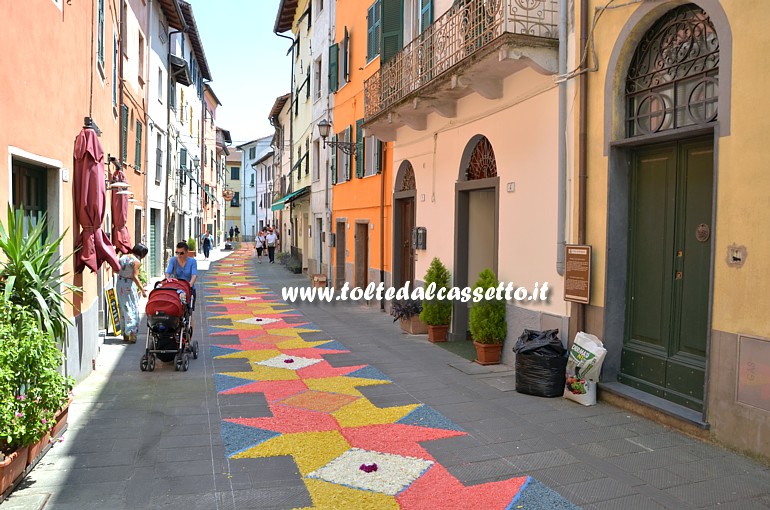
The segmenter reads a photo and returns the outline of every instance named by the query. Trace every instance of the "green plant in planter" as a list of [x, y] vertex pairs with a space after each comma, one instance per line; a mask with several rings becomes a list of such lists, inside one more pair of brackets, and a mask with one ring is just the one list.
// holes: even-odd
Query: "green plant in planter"
[[0, 223], [0, 250], [4, 256], [0, 258], [0, 290], [6, 299], [24, 308], [35, 316], [42, 331], [50, 333], [54, 339], [61, 342], [65, 341], [67, 326], [72, 324], [64, 312], [64, 303], [72, 305], [66, 294], [73, 292], [82, 292], [81, 288], [65, 282], [64, 264], [71, 255], [60, 257], [58, 252], [65, 234], [52, 241], [47, 241], [48, 234], [45, 216], [34, 226], [28, 224], [29, 230], [25, 235], [25, 220], [8, 206], [6, 226]]
[[[474, 341], [483, 344], [502, 344], [507, 334], [506, 309], [506, 304], [504, 300], [489, 300], [483, 299], [472, 304], [470, 312], [470, 330]], [[485, 294], [488, 288], [496, 289], [500, 283], [492, 270], [486, 269], [479, 274], [479, 278], [472, 289], [481, 288]]]
[[187, 242], [189, 250], [189, 251], [196, 252], [196, 242], [194, 238], [192, 237], [190, 237]]
[[36, 444], [54, 427], [54, 414], [67, 403], [73, 381], [58, 372], [64, 358], [49, 333], [44, 332], [39, 328], [36, 317], [28, 310], [11, 302], [0, 296], [0, 457], [22, 447]]
[[148, 281], [148, 277], [144, 264], [140, 264], [140, 269], [138, 277], [142, 285], [147, 285]]
[[[424, 300], [422, 304], [422, 311], [419, 316], [422, 322], [430, 326], [442, 326], [450, 324], [452, 304], [448, 299], [439, 300], [436, 296], [433, 300]], [[424, 278], [424, 285], [426, 290], [431, 283], [435, 284], [435, 293], [437, 294], [440, 288], [444, 288], [449, 290], [451, 274], [446, 267], [438, 258], [434, 258], [429, 267]]]
[[408, 320], [422, 312], [422, 301], [409, 299], [404, 301], [393, 301], [390, 315], [394, 317], [394, 322], [401, 320], [401, 319]]

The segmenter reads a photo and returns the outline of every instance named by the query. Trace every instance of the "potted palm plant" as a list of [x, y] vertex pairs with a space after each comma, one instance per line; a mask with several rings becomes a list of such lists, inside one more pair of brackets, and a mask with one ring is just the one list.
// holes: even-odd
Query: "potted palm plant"
[[70, 380], [59, 373], [64, 359], [61, 348], [65, 346], [67, 327], [71, 324], [64, 311], [64, 303], [70, 303], [67, 294], [82, 290], [66, 282], [63, 266], [69, 257], [59, 257], [59, 251], [64, 235], [53, 240], [43, 217], [35, 226], [25, 224], [23, 218], [9, 207], [6, 225], [0, 224], [0, 321], [0, 422], [0, 460], [6, 464], [14, 448], [18, 451], [26, 449], [30, 455], [16, 455], [29, 465], [47, 446], [49, 436], [55, 438], [66, 423], [69, 391], [72, 385]]
[[394, 322], [400, 321], [401, 330], [413, 335], [428, 333], [428, 328], [420, 319], [420, 314], [422, 310], [422, 303], [418, 300], [407, 299], [403, 301], [394, 301], [391, 306], [391, 314], [394, 318]]
[[[477, 354], [476, 362], [483, 365], [499, 364], [503, 343], [507, 333], [506, 310], [506, 304], [504, 300], [482, 300], [472, 303], [470, 314], [470, 328]], [[484, 294], [491, 288], [496, 289], [500, 283], [492, 270], [486, 269], [479, 274], [479, 278], [473, 287], [474, 296], [477, 288], [481, 288]]]
[[[419, 318], [428, 326], [428, 334], [430, 342], [442, 342], [446, 341], [446, 334], [451, 317], [451, 300], [435, 298], [423, 301], [422, 311]], [[435, 284], [435, 289], [436, 295], [442, 287], [448, 293], [450, 282], [450, 274], [447, 268], [438, 258], [433, 258], [424, 279], [424, 283], [426, 290], [431, 284]]]

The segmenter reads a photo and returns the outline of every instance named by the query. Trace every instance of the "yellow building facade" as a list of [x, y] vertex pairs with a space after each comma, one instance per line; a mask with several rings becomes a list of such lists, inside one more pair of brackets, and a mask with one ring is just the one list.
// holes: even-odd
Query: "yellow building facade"
[[593, 246], [592, 293], [589, 306], [574, 309], [580, 327], [601, 337], [609, 351], [603, 372], [605, 394], [670, 416], [735, 449], [770, 457], [770, 324], [766, 317], [770, 256], [770, 213], [766, 207], [770, 176], [766, 169], [770, 146], [762, 141], [769, 121], [762, 90], [769, 72], [759, 63], [770, 44], [765, 22], [770, 6], [758, 1], [710, 0], [617, 3], [598, 0], [578, 2], [576, 42], [588, 42], [587, 58], [570, 80], [576, 87], [573, 150], [576, 155], [571, 184], [575, 195], [571, 239]]

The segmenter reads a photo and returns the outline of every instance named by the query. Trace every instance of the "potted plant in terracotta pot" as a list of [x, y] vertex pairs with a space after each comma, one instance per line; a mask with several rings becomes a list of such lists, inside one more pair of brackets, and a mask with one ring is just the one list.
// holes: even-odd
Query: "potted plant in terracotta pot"
[[420, 314], [422, 310], [422, 303], [418, 300], [408, 299], [404, 301], [394, 301], [391, 306], [391, 314], [394, 318], [394, 322], [400, 321], [401, 330], [413, 335], [428, 333], [428, 328], [420, 319]]
[[[25, 465], [35, 460], [48, 444], [48, 436], [57, 437], [52, 432], [54, 426], [66, 418], [71, 380], [61, 375], [60, 368], [64, 360], [61, 348], [66, 344], [67, 327], [71, 324], [64, 310], [64, 304], [69, 302], [66, 293], [77, 292], [81, 289], [66, 282], [63, 266], [69, 257], [60, 257], [59, 252], [64, 235], [53, 240], [44, 218], [35, 225], [27, 225], [9, 206], [6, 225], [0, 225], [0, 355], [0, 464], [9, 464], [10, 457], [18, 458]], [[62, 415], [58, 420], [55, 416], [57, 412]]]
[[11, 485], [24, 469], [40, 455], [47, 445], [55, 422], [55, 414], [67, 404], [72, 382], [58, 371], [64, 358], [50, 335], [39, 328], [35, 317], [29, 310], [9, 302], [4, 295], [0, 295], [0, 465], [0, 494]]
[[446, 341], [446, 335], [451, 317], [452, 303], [447, 299], [438, 299], [439, 290], [443, 288], [445, 293], [449, 291], [450, 281], [450, 274], [447, 268], [438, 258], [434, 258], [429, 267], [424, 279], [424, 284], [426, 291], [432, 284], [435, 286], [433, 299], [423, 301], [422, 311], [419, 318], [428, 326], [428, 333], [430, 342], [442, 342]]
[[[496, 364], [500, 363], [500, 357], [504, 341], [507, 333], [506, 310], [506, 304], [504, 300], [489, 300], [483, 299], [472, 304], [470, 312], [470, 329], [477, 352], [477, 358], [476, 362], [483, 365]], [[499, 284], [497, 277], [490, 269], [486, 269], [479, 274], [479, 278], [473, 287], [475, 296], [477, 287], [481, 289], [485, 295], [489, 288], [496, 289]]]

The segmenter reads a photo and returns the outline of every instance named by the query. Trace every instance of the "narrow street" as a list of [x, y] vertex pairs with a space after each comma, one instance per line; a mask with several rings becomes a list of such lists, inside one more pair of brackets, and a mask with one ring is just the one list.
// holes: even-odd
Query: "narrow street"
[[282, 285], [307, 285], [307, 278], [289, 273], [280, 265], [258, 264], [249, 249], [239, 249], [202, 272], [195, 322], [202, 353], [187, 372], [176, 372], [171, 364], [160, 363], [152, 374], [138, 370], [145, 334], [134, 346], [109, 338], [103, 347], [94, 373], [77, 388], [64, 441], [54, 446], [11, 497], [0, 506], [1, 510], [59, 510], [177, 508], [187, 510], [293, 508], [366, 509], [403, 508], [575, 510], [689, 508], [758, 509], [770, 506], [770, 471], [748, 459], [693, 439], [605, 403], [586, 408], [561, 398], [545, 399], [515, 393], [508, 366], [482, 368], [416, 336], [405, 335], [378, 307], [347, 303], [301, 305], [294, 309], [279, 300]]

